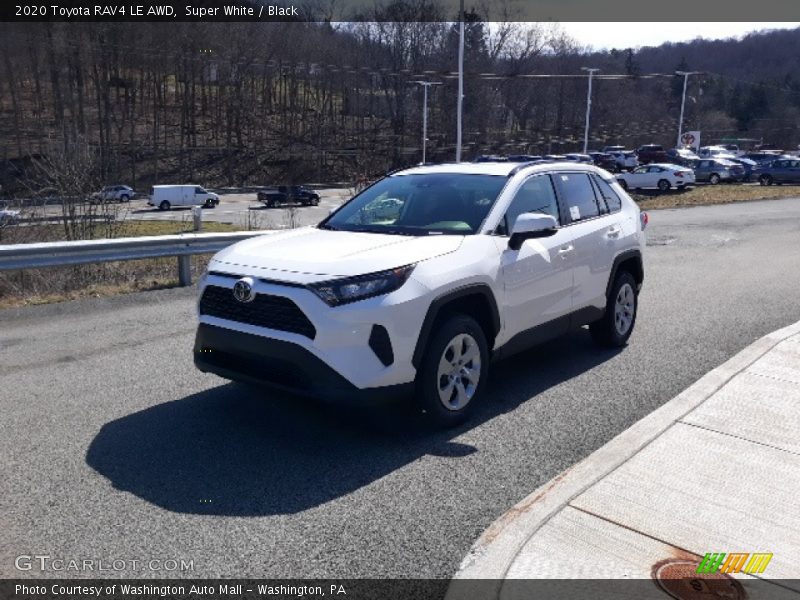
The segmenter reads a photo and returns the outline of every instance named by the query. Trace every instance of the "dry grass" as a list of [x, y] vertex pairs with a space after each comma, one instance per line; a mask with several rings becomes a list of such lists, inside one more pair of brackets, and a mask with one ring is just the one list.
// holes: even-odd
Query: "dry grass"
[[722, 184], [718, 185], [699, 185], [693, 188], [682, 191], [675, 190], [665, 193], [647, 190], [631, 191], [631, 195], [637, 202], [641, 208], [646, 210], [731, 203], [737, 202], [796, 197], [800, 197], [800, 185], [761, 186], [757, 185], [733, 185]]

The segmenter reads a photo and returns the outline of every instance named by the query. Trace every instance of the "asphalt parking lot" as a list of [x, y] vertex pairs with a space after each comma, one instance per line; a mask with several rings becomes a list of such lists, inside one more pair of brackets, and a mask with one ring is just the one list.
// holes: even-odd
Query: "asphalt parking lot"
[[[405, 406], [377, 410], [345, 410], [271, 392], [266, 393], [196, 372], [191, 361], [194, 322], [193, 289], [177, 289], [0, 311], [0, 489], [0, 577], [90, 576], [94, 573], [17, 571], [13, 561], [21, 554], [45, 554], [66, 559], [192, 560], [193, 571], [165, 574], [205, 577], [449, 577], [479, 534], [503, 512], [534, 489], [584, 457], [757, 338], [798, 320], [800, 279], [800, 198], [652, 212], [640, 313], [629, 346], [621, 351], [597, 351], [584, 330], [493, 366], [489, 401], [472, 422], [450, 432], [432, 432]], [[164, 571], [128, 568], [114, 574], [141, 577], [164, 576]]]

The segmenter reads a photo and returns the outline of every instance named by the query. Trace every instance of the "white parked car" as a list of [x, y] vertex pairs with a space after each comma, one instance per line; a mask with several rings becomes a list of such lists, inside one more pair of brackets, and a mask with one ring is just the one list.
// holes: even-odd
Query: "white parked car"
[[16, 210], [8, 209], [6, 204], [3, 200], [0, 204], [0, 226], [4, 225], [8, 225], [17, 223], [20, 219], [20, 211]]
[[[419, 166], [387, 176], [347, 202], [317, 226], [258, 236], [231, 246], [213, 256], [200, 284], [194, 359], [197, 368], [229, 379], [261, 383], [346, 403], [369, 402], [414, 395], [430, 419], [447, 427], [464, 420], [485, 395], [489, 363], [588, 323], [593, 339], [602, 346], [624, 346], [633, 331], [644, 273], [642, 258], [647, 217], [609, 174], [595, 166], [573, 163], [512, 164], [499, 162]], [[401, 205], [392, 214], [372, 209], [395, 199]]]
[[206, 208], [215, 208], [219, 203], [219, 197], [216, 193], [209, 192], [200, 186], [191, 184], [189, 185], [157, 185], [152, 187], [148, 200], [148, 204], [163, 210], [168, 210], [173, 207], [178, 206], [202, 206]]
[[135, 191], [130, 186], [124, 185], [105, 186], [100, 192], [93, 193], [90, 201], [94, 203], [111, 201], [126, 202], [130, 201], [135, 195]]
[[637, 189], [656, 188], [665, 192], [672, 188], [681, 189], [688, 185], [695, 183], [695, 175], [692, 169], [678, 165], [661, 163], [648, 164], [636, 168], [629, 173], [622, 173], [615, 175], [623, 189]]
[[706, 146], [699, 149], [697, 153], [700, 158], [716, 158], [729, 160], [737, 157], [736, 154], [724, 146]]
[[626, 150], [622, 151], [613, 151], [608, 153], [616, 160], [617, 166], [620, 170], [629, 170], [638, 166], [639, 162], [635, 152]]

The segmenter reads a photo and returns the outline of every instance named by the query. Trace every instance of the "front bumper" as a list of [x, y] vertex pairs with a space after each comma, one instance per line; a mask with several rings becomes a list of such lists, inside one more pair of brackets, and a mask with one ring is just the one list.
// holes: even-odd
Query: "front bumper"
[[194, 348], [194, 363], [200, 371], [213, 373], [230, 380], [267, 385], [274, 388], [341, 404], [360, 405], [380, 404], [408, 396], [413, 390], [413, 383], [359, 389], [313, 354], [297, 344], [201, 323], [197, 330]]

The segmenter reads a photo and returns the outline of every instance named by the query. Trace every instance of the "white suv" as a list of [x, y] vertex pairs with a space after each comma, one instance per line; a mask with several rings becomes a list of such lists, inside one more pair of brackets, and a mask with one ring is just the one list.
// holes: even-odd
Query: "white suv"
[[646, 216], [607, 172], [590, 165], [572, 163], [516, 164], [504, 162], [421, 166], [391, 174], [364, 190], [316, 226], [260, 236], [233, 245], [214, 256], [200, 284], [199, 322], [193, 357], [197, 368], [229, 379], [265, 383], [285, 389], [344, 402], [364, 402], [413, 394], [430, 417], [444, 427], [461, 422], [485, 394], [489, 362], [587, 324], [598, 344], [624, 346], [634, 326], [643, 274]]

